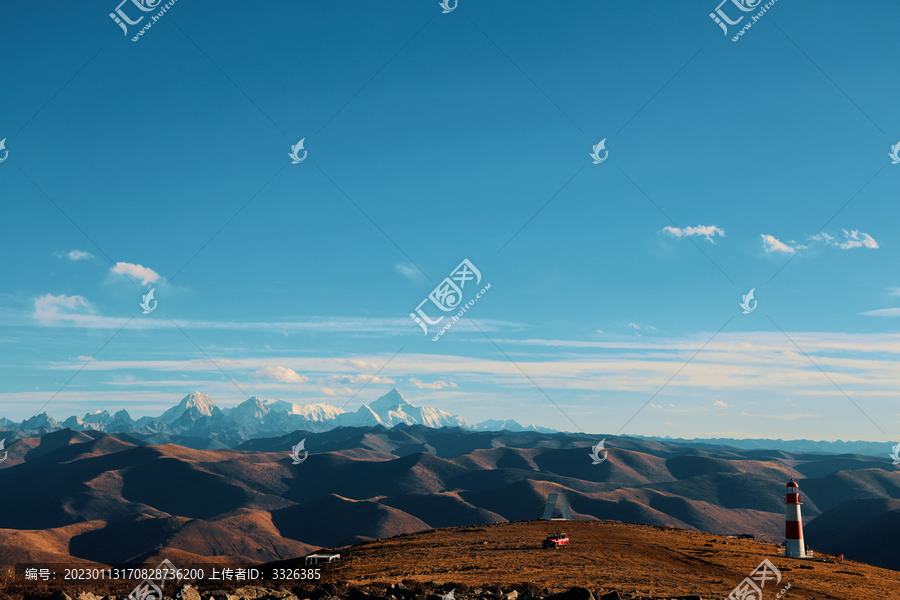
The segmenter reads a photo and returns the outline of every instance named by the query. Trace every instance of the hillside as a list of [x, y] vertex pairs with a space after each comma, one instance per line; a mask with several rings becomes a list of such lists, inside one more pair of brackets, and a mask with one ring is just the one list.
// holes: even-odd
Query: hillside
[[[751, 534], [758, 540], [781, 543], [784, 529], [783, 485], [793, 476], [800, 482], [808, 543], [818, 550], [833, 548], [850, 558], [887, 566], [883, 548], [900, 533], [892, 502], [900, 500], [900, 473], [885, 459], [851, 455], [791, 454], [777, 451], [705, 449], [627, 438], [608, 439], [609, 460], [594, 465], [588, 455], [594, 438], [570, 434], [547, 434], [399, 425], [395, 427], [341, 428], [317, 434], [299, 431], [277, 438], [251, 440], [237, 449], [195, 449], [172, 444], [149, 445], [129, 434], [63, 430], [10, 443], [8, 460], [0, 465], [0, 488], [17, 490], [5, 497], [0, 517], [0, 561], [7, 565], [22, 560], [125, 562], [168, 552], [199, 562], [212, 556], [247, 562], [289, 559], [316, 547], [335, 547], [440, 527], [494, 524], [540, 518], [550, 492], [564, 492], [576, 519], [630, 522], [720, 534]], [[847, 502], [866, 499], [879, 501], [866, 508], [866, 525], [885, 539], [883, 547], [854, 542], [858, 511], [840, 511], [820, 522], [815, 517]], [[289, 449], [303, 439], [309, 454], [301, 464], [293, 464]]]
[[[444, 587], [464, 591], [479, 588], [531, 587], [536, 590], [562, 591], [575, 586], [587, 588], [597, 596], [614, 591], [634, 597], [672, 597], [697, 595], [705, 599], [725, 597], [766, 558], [781, 572], [782, 580], [776, 587], [771, 580], [764, 589], [764, 598], [774, 598], [778, 590], [791, 583], [786, 597], [792, 600], [896, 600], [900, 584], [900, 573], [849, 561], [839, 564], [832, 556], [821, 556], [816, 560], [788, 559], [778, 555], [776, 545], [753, 541], [729, 539], [708, 534], [625, 523], [572, 521], [566, 522], [532, 521], [426, 531], [362, 544], [342, 551], [342, 563], [329, 574], [335, 582], [363, 585], [438, 581]], [[564, 530], [572, 540], [569, 550], [541, 549], [541, 542], [548, 532]]]

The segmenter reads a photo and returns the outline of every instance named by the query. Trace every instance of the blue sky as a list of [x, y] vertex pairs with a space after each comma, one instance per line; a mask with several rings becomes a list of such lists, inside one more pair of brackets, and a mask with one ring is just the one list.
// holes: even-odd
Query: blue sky
[[[437, 2], [273, 2], [264, 8], [179, 0], [135, 43], [109, 17], [117, 3], [55, 8], [0, 3], [0, 136], [9, 155], [0, 165], [0, 414], [21, 421], [42, 409], [59, 419], [101, 408], [156, 415], [195, 389], [230, 407], [251, 395], [356, 408], [397, 386], [413, 403], [435, 406], [475, 422], [493, 417], [599, 434], [894, 440], [900, 436], [900, 165], [891, 164], [891, 147], [900, 142], [893, 26], [900, 6], [777, 1], [736, 43], [709, 18], [717, 4], [463, 1], [445, 15]], [[408, 316], [465, 258], [492, 287], [436, 343]], [[287, 155], [302, 137], [308, 157], [297, 165]], [[158, 306], [150, 315], [137, 306], [152, 287]], [[589, 153], [604, 138], [608, 159], [594, 165]], [[755, 310], [742, 315], [741, 297], [754, 288]], [[133, 20], [142, 14], [131, 1], [121, 8]]]

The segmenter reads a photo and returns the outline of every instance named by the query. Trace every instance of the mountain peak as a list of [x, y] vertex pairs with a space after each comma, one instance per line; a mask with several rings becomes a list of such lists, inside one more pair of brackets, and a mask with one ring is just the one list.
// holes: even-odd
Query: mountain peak
[[369, 404], [370, 408], [377, 412], [394, 409], [401, 406], [412, 406], [402, 395], [397, 388], [394, 388], [373, 402]]
[[134, 421], [129, 414], [126, 409], [122, 409], [114, 414], [114, 419], [118, 419], [127, 423], [133, 423]]
[[212, 416], [220, 413], [220, 410], [209, 396], [196, 391], [183, 398], [179, 404], [165, 411], [157, 420], [170, 424], [180, 417], [191, 408], [196, 409], [201, 415], [208, 416]]

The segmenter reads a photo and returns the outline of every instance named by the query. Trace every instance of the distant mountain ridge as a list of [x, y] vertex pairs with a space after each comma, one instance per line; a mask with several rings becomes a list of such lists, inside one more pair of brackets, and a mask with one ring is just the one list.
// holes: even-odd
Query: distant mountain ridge
[[156, 417], [145, 416], [134, 420], [124, 408], [111, 416], [105, 409], [88, 413], [82, 418], [73, 415], [60, 423], [45, 412], [18, 423], [0, 418], [0, 438], [8, 439], [38, 436], [68, 428], [73, 430], [131, 434], [151, 444], [173, 443], [197, 449], [232, 448], [248, 440], [283, 435], [299, 430], [321, 433], [340, 427], [394, 427], [398, 425], [421, 425], [432, 428], [455, 427], [471, 430], [557, 433], [551, 429], [532, 425], [525, 427], [512, 420], [489, 420], [479, 424], [473, 424], [461, 417], [433, 407], [413, 405], [395, 388], [370, 404], [361, 406], [353, 413], [325, 403], [300, 405], [282, 400], [266, 400], [254, 396], [234, 407], [220, 409], [210, 396], [196, 391], [187, 395], [177, 404]]
[[[716, 448], [708, 449], [608, 435], [609, 460], [594, 465], [588, 453], [597, 438], [585, 434], [484, 431], [401, 423], [393, 427], [339, 427], [320, 433], [297, 431], [279, 437], [251, 439], [234, 449], [192, 449], [174, 444], [151, 445], [131, 434], [65, 430], [7, 443], [8, 457], [0, 466], [0, 489], [9, 491], [0, 510], [0, 566], [22, 562], [132, 561], [158, 555], [189, 563], [212, 557], [249, 561], [269, 561], [301, 556], [313, 550], [441, 527], [480, 525], [537, 519], [542, 515], [550, 493], [565, 493], [575, 519], [619, 521], [724, 534], [748, 534], [766, 542], [781, 543], [785, 530], [784, 486], [793, 477], [801, 487], [806, 543], [817, 551], [843, 552], [849, 558], [896, 569], [900, 563], [893, 544], [900, 532], [900, 471], [889, 458]], [[290, 449], [303, 439], [308, 455], [302, 464], [294, 464]], [[174, 422], [194, 420], [201, 408], [186, 405]]]
[[828, 441], [767, 439], [704, 438], [694, 438], [690, 439], [652, 436], [626, 435], [627, 437], [671, 443], [688, 445], [692, 447], [720, 447], [724, 446], [746, 450], [758, 449], [763, 450], [779, 450], [787, 452], [796, 452], [834, 454], [861, 454], [882, 457], [887, 456], [893, 444], [880, 442], [862, 441], [845, 441], [839, 440], [832, 442]]

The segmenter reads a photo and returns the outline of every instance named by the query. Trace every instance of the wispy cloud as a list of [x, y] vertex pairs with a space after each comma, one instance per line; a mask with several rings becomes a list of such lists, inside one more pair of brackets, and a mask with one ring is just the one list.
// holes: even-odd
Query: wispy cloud
[[369, 383], [376, 384], [395, 384], [394, 380], [388, 377], [384, 377], [361, 374], [357, 374], [355, 375], [332, 375], [331, 377], [334, 382], [343, 385], [356, 385]]
[[159, 280], [161, 276], [150, 268], [137, 264], [122, 262], [118, 262], [115, 266], [111, 268], [111, 274], [118, 275], [126, 274], [141, 280], [142, 285], [147, 285], [155, 282]]
[[83, 326], [102, 326], [101, 323], [109, 327], [121, 327], [122, 319], [112, 319], [95, 315], [94, 309], [90, 303], [85, 297], [78, 295], [71, 296], [47, 294], [35, 300], [33, 316], [43, 325], [69, 324]]
[[346, 365], [344, 364], [350, 365], [360, 370], [376, 370], [379, 368], [377, 364], [367, 362], [363, 360], [355, 359], [351, 359], [335, 358], [334, 360], [339, 364]]
[[676, 238], [695, 236], [703, 236], [709, 242], [714, 244], [716, 240], [712, 239], [717, 235], [724, 237], [726, 231], [714, 225], [704, 226], [699, 224], [698, 226], [681, 228], [673, 227], [664, 227], [660, 232], [664, 232]]
[[880, 248], [877, 242], [868, 234], [854, 230], [848, 233], [847, 230], [842, 230], [847, 240], [846, 242], [839, 244], [839, 248], [846, 249], [864, 247], [872, 249]]
[[741, 412], [739, 416], [747, 417], [751, 417], [784, 420], [792, 421], [803, 418], [821, 418], [823, 415], [803, 414], [752, 414], [745, 412]]
[[422, 276], [422, 272], [418, 269], [411, 265], [404, 263], [396, 263], [394, 269], [395, 273], [399, 274], [411, 280], [416, 279]]
[[328, 387], [323, 387], [319, 390], [323, 393], [329, 396], [348, 395], [352, 395], [354, 392], [354, 390], [348, 387], [341, 388], [335, 389]]
[[900, 308], [888, 308], [884, 309], [880, 309], [863, 312], [858, 314], [862, 316], [894, 317], [900, 316]]
[[[839, 248], [844, 250], [863, 247], [873, 249], [878, 249], [879, 245], [876, 240], [866, 233], [855, 230], [850, 231], [844, 230], [843, 231], [846, 242], [837, 242], [833, 236], [825, 232], [821, 232], [810, 238], [807, 243], [815, 241], [823, 241], [825, 245]], [[805, 244], [791, 245], [787, 244], [770, 235], [765, 234], [761, 234], [763, 242], [763, 247], [766, 253], [780, 252], [787, 253], [793, 253], [798, 251], [805, 247]], [[797, 242], [791, 240], [789, 244], [797, 244]]]
[[441, 380], [430, 383], [426, 383], [414, 378], [409, 378], [408, 381], [420, 389], [431, 389], [454, 388], [458, 387], [456, 383]]
[[718, 400], [717, 400], [712, 404], [716, 407], [728, 407], [728, 404], [722, 401]]
[[254, 371], [254, 378], [259, 380], [283, 383], [304, 383], [310, 381], [309, 377], [303, 376], [291, 369], [279, 366], [267, 366]]
[[85, 260], [92, 259], [96, 257], [88, 252], [74, 249], [66, 253], [64, 253], [57, 251], [53, 253], [55, 257], [62, 258], [66, 258], [72, 261]]
[[761, 234], [762, 239], [765, 252], [768, 253], [778, 252], [793, 253], [800, 249], [803, 246], [792, 247], [785, 244], [773, 236], [765, 234]]

